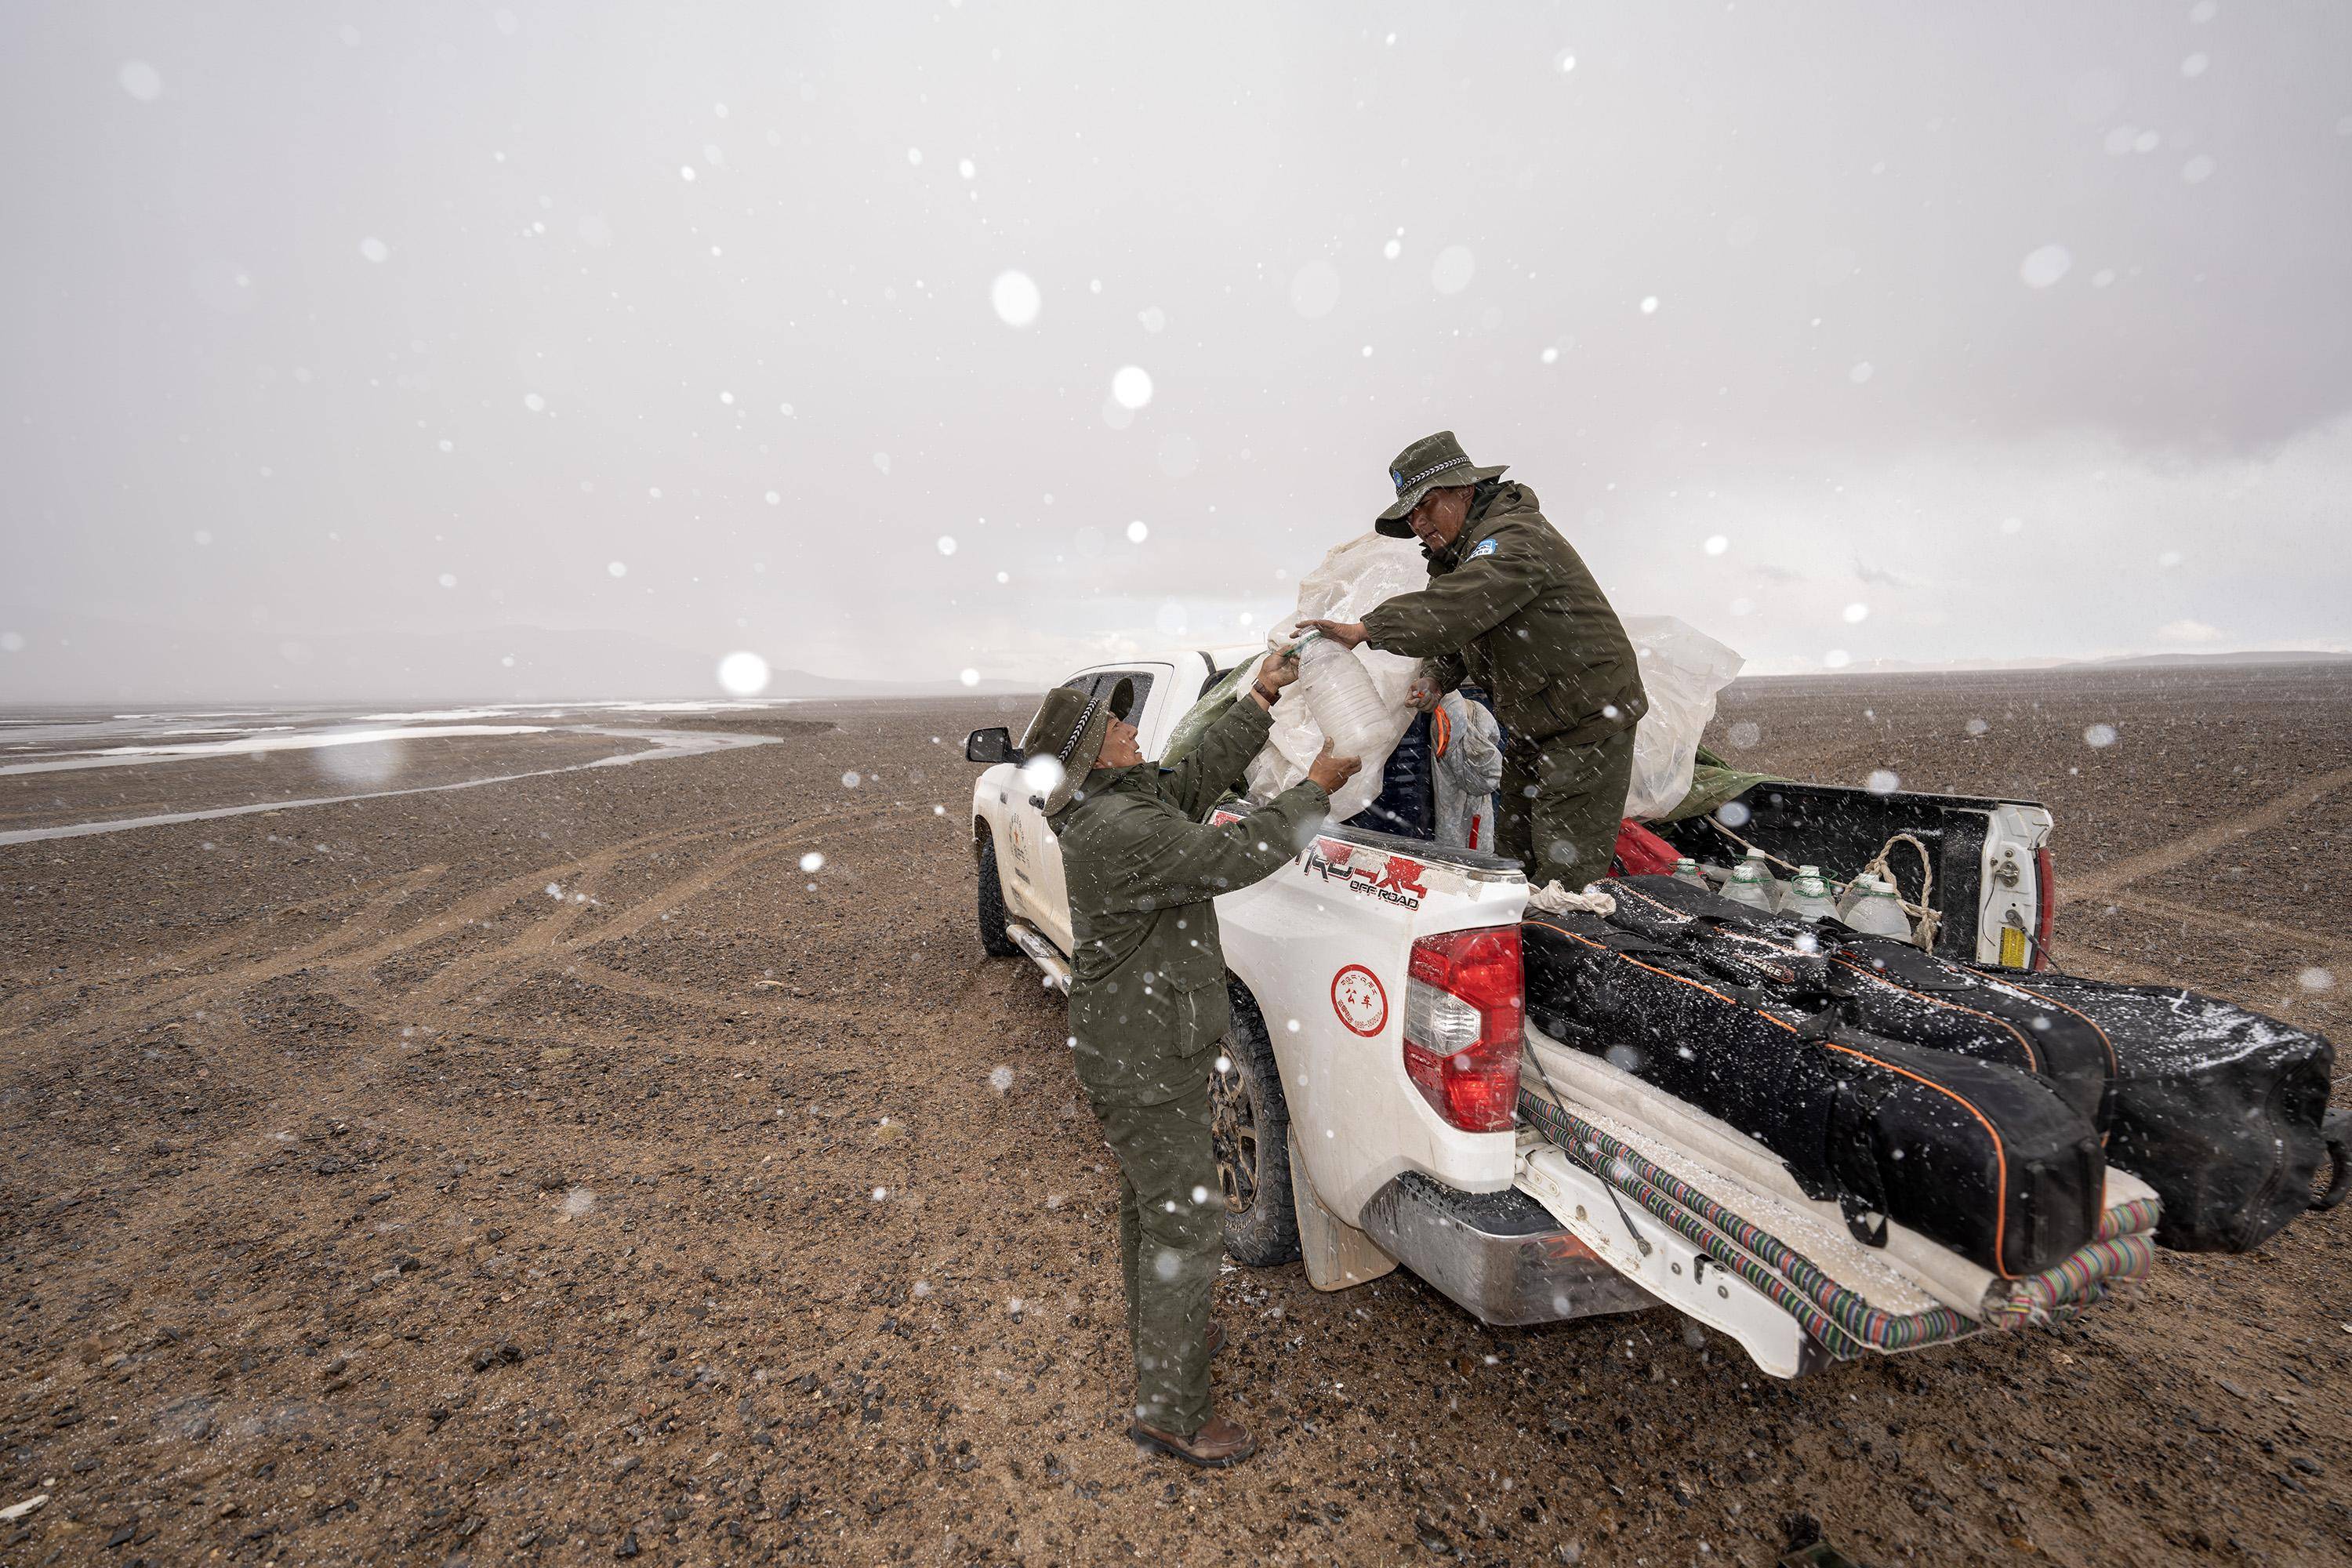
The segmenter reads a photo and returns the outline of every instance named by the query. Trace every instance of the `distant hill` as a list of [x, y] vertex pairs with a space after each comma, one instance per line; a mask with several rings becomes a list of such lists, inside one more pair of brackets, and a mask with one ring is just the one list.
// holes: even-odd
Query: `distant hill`
[[2305, 650], [2247, 650], [2213, 653], [2168, 653], [2122, 657], [2094, 660], [2075, 661], [2063, 668], [2141, 668], [2327, 664], [2352, 664], [2352, 653]]
[[2046, 658], [1980, 658], [1932, 662], [1890, 659], [1859, 660], [1835, 670], [1812, 668], [1788, 669], [1752, 667], [1742, 671], [1742, 679], [1830, 679], [1860, 676], [1960, 674], [2179, 668], [2283, 667], [2312, 664], [2352, 667], [2352, 653], [2301, 650], [2252, 650], [2218, 653], [2166, 653], [2079, 660]]
[[[0, 626], [25, 638], [21, 649], [0, 652], [0, 705], [97, 702], [123, 706], [236, 702], [393, 702], [672, 700], [726, 696], [716, 679], [716, 658], [624, 631], [557, 629], [516, 626], [458, 633], [341, 633], [289, 638], [234, 628], [202, 633], [85, 616], [0, 607]], [[777, 668], [763, 696], [816, 698], [1013, 693], [1035, 690], [1035, 683], [992, 680], [969, 689], [953, 680], [904, 682], [848, 679]]]

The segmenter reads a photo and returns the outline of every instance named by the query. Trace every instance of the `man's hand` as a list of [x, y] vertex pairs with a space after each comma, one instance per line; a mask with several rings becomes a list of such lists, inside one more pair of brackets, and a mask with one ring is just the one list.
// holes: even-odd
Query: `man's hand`
[[1270, 710], [1281, 689], [1297, 679], [1300, 672], [1297, 650], [1292, 648], [1276, 655], [1269, 655], [1261, 663], [1253, 679], [1252, 695], [1261, 707]]
[[1327, 795], [1334, 792], [1361, 769], [1360, 760], [1353, 757], [1337, 757], [1333, 755], [1331, 742], [1327, 740], [1307, 775], [1307, 781], [1322, 787]]
[[1433, 710], [1439, 704], [1443, 696], [1434, 680], [1426, 675], [1416, 677], [1408, 690], [1407, 699], [1410, 705], [1417, 710], [1425, 713]]
[[1353, 648], [1366, 641], [1368, 634], [1362, 623], [1347, 623], [1326, 619], [1308, 619], [1298, 622], [1298, 631], [1315, 630], [1345, 647]]

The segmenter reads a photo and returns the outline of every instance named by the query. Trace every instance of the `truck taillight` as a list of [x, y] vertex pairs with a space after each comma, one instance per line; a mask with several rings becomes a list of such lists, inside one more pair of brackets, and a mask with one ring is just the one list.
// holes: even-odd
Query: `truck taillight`
[[1402, 1054], [1407, 1075], [1440, 1116], [1452, 1126], [1469, 1131], [1507, 1131], [1513, 1124], [1523, 1040], [1523, 977], [1519, 929], [1516, 926], [1455, 931], [1419, 939], [1412, 949], [1404, 1013]]
[[2051, 968], [2050, 945], [2057, 904], [2054, 883], [2054, 868], [2052, 849], [2046, 845], [2034, 849], [2037, 908], [2033, 949], [2029, 966], [2032, 971]]

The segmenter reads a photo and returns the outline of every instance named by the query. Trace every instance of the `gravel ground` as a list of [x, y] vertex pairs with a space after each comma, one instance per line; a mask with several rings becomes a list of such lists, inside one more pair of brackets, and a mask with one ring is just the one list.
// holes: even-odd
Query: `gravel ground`
[[[1027, 715], [992, 700], [796, 707], [775, 746], [459, 790], [0, 848], [0, 1506], [50, 1497], [0, 1530], [0, 1563], [768, 1562], [1767, 1563], [1814, 1528], [1874, 1563], [2342, 1563], [2352, 1549], [2352, 1219], [2310, 1215], [2252, 1257], [2163, 1256], [2149, 1284], [2077, 1325], [1854, 1364], [1781, 1385], [1665, 1311], [1518, 1331], [1487, 1330], [1407, 1276], [1322, 1296], [1294, 1268], [1223, 1276], [1219, 1395], [1262, 1436], [1258, 1458], [1211, 1476], [1138, 1455], [1128, 1440], [1108, 1159], [1068, 1070], [1059, 1002], [1022, 963], [982, 961], [972, 934], [964, 731]], [[2059, 818], [2062, 958], [2086, 973], [2168, 975], [2338, 1032], [2345, 975], [2352, 714], [2338, 674], [2277, 670], [1750, 682], [1729, 692], [1713, 742], [1747, 763], [1840, 783], [1891, 767], [1909, 786], [2040, 797]], [[130, 779], [47, 777], [47, 802]]]

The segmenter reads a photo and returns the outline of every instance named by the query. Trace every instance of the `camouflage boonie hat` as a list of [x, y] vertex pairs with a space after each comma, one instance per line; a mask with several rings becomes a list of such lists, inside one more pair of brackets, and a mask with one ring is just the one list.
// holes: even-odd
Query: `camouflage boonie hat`
[[1097, 764], [1111, 720], [1126, 717], [1134, 701], [1132, 682], [1121, 678], [1109, 691], [1094, 696], [1074, 687], [1060, 687], [1049, 691], [1022, 741], [1024, 778], [1031, 778], [1030, 764], [1049, 756], [1059, 765], [1061, 775], [1048, 791], [1032, 800], [1049, 817], [1067, 805], [1085, 777]]
[[1466, 486], [1502, 475], [1508, 465], [1482, 468], [1472, 464], [1452, 430], [1436, 432], [1411, 444], [1392, 460], [1389, 475], [1397, 493], [1395, 502], [1381, 513], [1373, 527], [1381, 534], [1400, 538], [1413, 537], [1408, 516], [1431, 489]]

